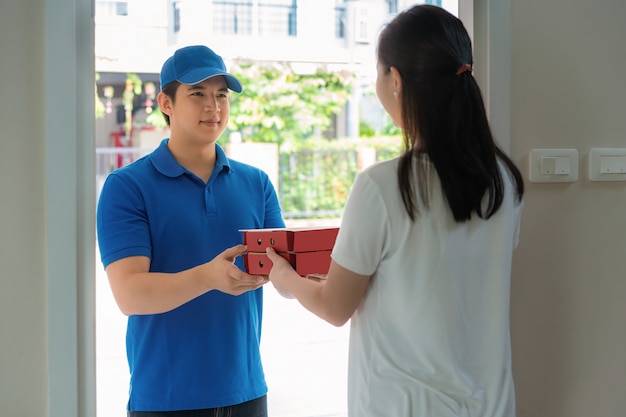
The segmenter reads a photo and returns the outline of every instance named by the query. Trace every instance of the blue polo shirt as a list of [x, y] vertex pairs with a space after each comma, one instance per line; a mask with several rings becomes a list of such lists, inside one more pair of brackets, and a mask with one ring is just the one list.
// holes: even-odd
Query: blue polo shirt
[[[259, 169], [227, 158], [220, 146], [216, 145], [216, 166], [207, 184], [179, 164], [170, 152], [165, 138], [155, 151], [125, 167], [110, 173], [103, 186], [97, 209], [97, 234], [103, 265], [131, 256], [147, 256], [151, 259], [150, 271], [173, 273], [208, 262], [227, 248], [243, 243], [242, 229], [284, 226], [276, 193], [267, 175]], [[133, 411], [165, 411], [210, 408], [237, 404], [263, 396], [267, 391], [260, 355], [260, 344], [263, 294], [262, 288], [235, 296], [213, 290], [167, 313], [151, 315], [135, 315], [128, 318], [126, 343], [131, 378], [128, 410]], [[243, 260], [240, 256], [235, 263], [244, 270]]]

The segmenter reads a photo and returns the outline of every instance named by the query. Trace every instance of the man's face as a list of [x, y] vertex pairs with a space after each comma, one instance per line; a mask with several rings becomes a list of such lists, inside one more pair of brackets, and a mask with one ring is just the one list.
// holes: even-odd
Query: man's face
[[229, 93], [224, 76], [215, 76], [194, 85], [181, 84], [177, 89], [175, 100], [166, 100], [163, 111], [170, 116], [170, 125], [173, 135], [186, 137], [195, 142], [216, 142], [228, 125], [230, 107], [228, 94]]

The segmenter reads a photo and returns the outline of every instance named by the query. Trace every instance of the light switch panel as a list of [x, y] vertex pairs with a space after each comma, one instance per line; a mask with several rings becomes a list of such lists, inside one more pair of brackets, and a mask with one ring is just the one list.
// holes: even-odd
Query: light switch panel
[[541, 183], [542, 182], [574, 182], [578, 181], [579, 161], [578, 151], [575, 149], [531, 149], [529, 156], [529, 178], [531, 182]]
[[593, 181], [626, 181], [626, 148], [594, 148], [590, 150], [589, 157], [589, 178]]

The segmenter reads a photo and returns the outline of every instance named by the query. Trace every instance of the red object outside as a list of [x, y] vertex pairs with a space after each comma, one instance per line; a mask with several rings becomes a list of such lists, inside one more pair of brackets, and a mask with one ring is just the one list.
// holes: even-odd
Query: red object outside
[[[112, 132], [111, 136], [113, 140], [113, 146], [116, 148], [128, 148], [132, 147], [132, 138], [127, 139], [125, 132], [122, 128], [116, 132]], [[115, 168], [120, 168], [124, 166], [129, 164], [133, 159], [133, 155], [128, 152], [121, 152], [116, 154], [115, 155]]]

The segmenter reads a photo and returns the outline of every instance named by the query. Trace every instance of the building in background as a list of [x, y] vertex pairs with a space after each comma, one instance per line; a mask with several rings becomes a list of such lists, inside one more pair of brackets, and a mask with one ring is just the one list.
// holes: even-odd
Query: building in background
[[[456, 0], [405, 1], [399, 0], [131, 0], [123, 1], [95, 0], [95, 46], [98, 95], [107, 103], [105, 116], [96, 120], [96, 146], [100, 148], [120, 146], [142, 146], [137, 143], [129, 143], [122, 127], [126, 120], [122, 97], [128, 73], [138, 75], [145, 85], [158, 91], [159, 73], [163, 62], [179, 47], [194, 44], [206, 44], [220, 53], [227, 62], [240, 59], [261, 62], [286, 62], [298, 73], [313, 73], [320, 65], [329, 70], [347, 70], [356, 74], [358, 80], [349, 100], [335, 122], [335, 137], [359, 137], [359, 123], [363, 118], [373, 125], [382, 120], [382, 110], [373, 96], [364, 95], [367, 91], [371, 92], [375, 77], [375, 42], [380, 28], [393, 15], [404, 8], [417, 3], [435, 4], [457, 14], [458, 5]], [[144, 107], [149, 107], [151, 96], [150, 92], [139, 97], [133, 111], [145, 117]], [[151, 147], [156, 137], [143, 140]], [[143, 138], [150, 137], [150, 132], [142, 132]]]

